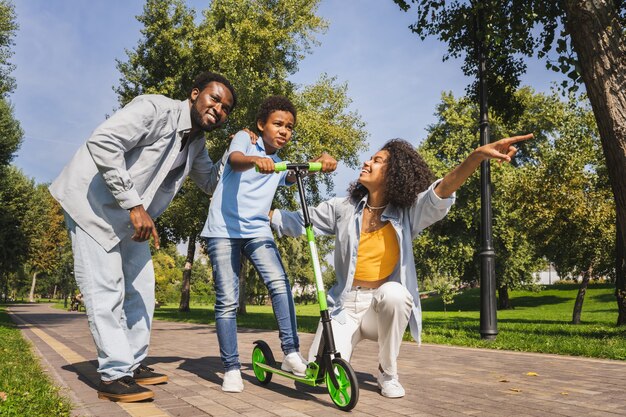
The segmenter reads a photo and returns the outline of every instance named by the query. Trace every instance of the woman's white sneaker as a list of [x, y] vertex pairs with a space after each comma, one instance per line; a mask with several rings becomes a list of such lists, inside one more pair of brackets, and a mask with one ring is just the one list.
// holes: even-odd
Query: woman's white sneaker
[[229, 370], [229, 371], [225, 372], [223, 381], [222, 386], [222, 391], [227, 392], [239, 393], [243, 391], [244, 387], [242, 379], [240, 369]]
[[405, 396], [405, 391], [401, 384], [400, 384], [398, 380], [397, 375], [389, 375], [383, 372], [379, 372], [377, 380], [382, 395], [389, 398], [399, 398]]
[[281, 366], [281, 370], [292, 373], [297, 376], [306, 376], [307, 363], [302, 357], [299, 352], [292, 352], [284, 357]]

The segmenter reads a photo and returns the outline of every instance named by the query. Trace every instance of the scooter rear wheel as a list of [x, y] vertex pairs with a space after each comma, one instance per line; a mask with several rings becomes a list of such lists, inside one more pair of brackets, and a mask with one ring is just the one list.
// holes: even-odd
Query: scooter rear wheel
[[[326, 373], [325, 378], [326, 385], [331, 398], [335, 405], [340, 409], [344, 411], [348, 411], [355, 407], [358, 401], [359, 393], [358, 381], [356, 375], [349, 362], [342, 358], [333, 358], [331, 365], [331, 369]], [[333, 384], [331, 373], [333, 373], [338, 385]]]
[[274, 368], [277, 366], [270, 347], [264, 341], [258, 340], [254, 342], [255, 346], [252, 353], [252, 362], [254, 373], [259, 382], [264, 385], [268, 384], [271, 380], [273, 374], [265, 370], [258, 366], [259, 363], [265, 364]]

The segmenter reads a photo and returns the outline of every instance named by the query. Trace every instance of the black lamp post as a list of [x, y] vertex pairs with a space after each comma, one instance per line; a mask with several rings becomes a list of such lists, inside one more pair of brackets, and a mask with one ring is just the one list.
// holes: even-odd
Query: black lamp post
[[[491, 340], [495, 339], [498, 333], [497, 328], [495, 285], [495, 252], [493, 246], [490, 165], [490, 160], [482, 161], [480, 172], [481, 200], [481, 244], [479, 256], [481, 266], [480, 289], [481, 308], [480, 313], [480, 330], [481, 338]], [[480, 114], [480, 145], [489, 144], [489, 131], [486, 74], [486, 60], [484, 48], [484, 19], [483, 6], [479, 0], [475, 5], [478, 10], [475, 16], [474, 31], [476, 38], [476, 44], [478, 64]]]

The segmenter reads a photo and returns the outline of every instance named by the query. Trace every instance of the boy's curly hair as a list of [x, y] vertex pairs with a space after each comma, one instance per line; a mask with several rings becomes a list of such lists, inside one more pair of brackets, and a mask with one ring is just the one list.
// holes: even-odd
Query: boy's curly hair
[[294, 119], [294, 125], [296, 122], [297, 115], [295, 107], [291, 101], [287, 98], [283, 96], [271, 96], [265, 99], [260, 106], [257, 113], [256, 120], [258, 122], [265, 123], [269, 117], [272, 112], [277, 111], [284, 111], [289, 112], [293, 115]]
[[[414, 203], [421, 192], [427, 189], [434, 179], [434, 175], [424, 160], [410, 143], [401, 139], [391, 139], [380, 149], [389, 152], [389, 157], [386, 162], [386, 169], [384, 179], [384, 191], [386, 200], [393, 205], [400, 208], [410, 207]], [[350, 184], [348, 192], [353, 202], [358, 202], [369, 192], [358, 180]]]

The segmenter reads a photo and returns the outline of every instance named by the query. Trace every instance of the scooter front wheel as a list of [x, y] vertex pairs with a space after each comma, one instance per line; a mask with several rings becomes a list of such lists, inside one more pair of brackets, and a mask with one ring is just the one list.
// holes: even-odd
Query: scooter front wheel
[[260, 383], [264, 385], [268, 384], [271, 380], [273, 374], [263, 369], [258, 365], [259, 363], [267, 365], [274, 368], [277, 366], [270, 347], [264, 341], [258, 340], [254, 342], [255, 346], [252, 353], [252, 362], [254, 374]]
[[[331, 363], [331, 369], [325, 374], [325, 380], [328, 391], [332, 400], [337, 407], [343, 411], [348, 411], [355, 407], [358, 401], [359, 391], [358, 382], [354, 371], [349, 363], [344, 358], [334, 358]], [[333, 383], [333, 378], [337, 382]]]

